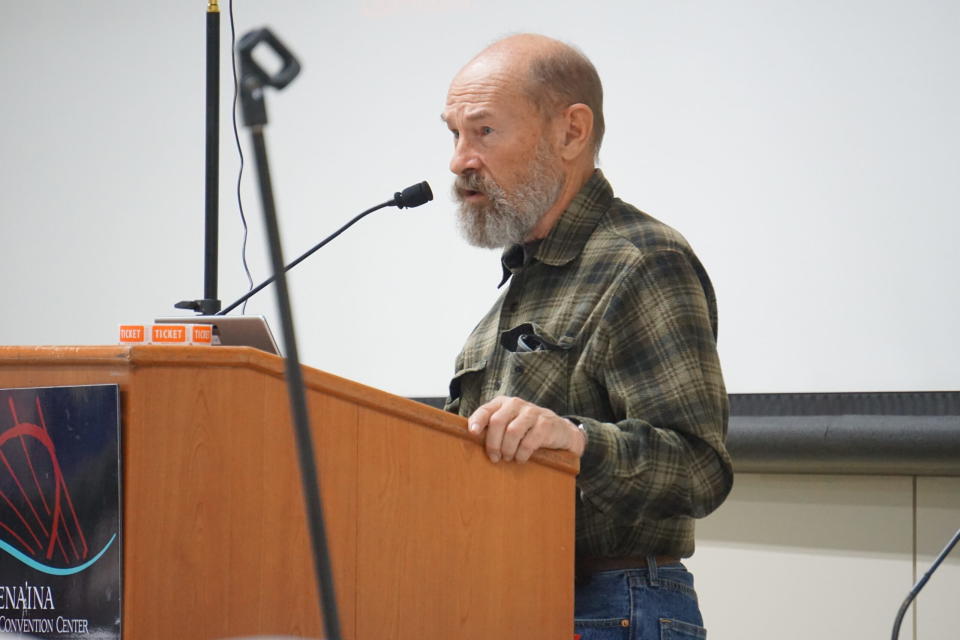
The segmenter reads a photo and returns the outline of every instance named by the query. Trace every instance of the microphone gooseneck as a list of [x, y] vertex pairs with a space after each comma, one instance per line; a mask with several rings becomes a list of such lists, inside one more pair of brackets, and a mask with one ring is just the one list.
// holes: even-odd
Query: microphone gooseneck
[[[393, 206], [400, 208], [411, 208], [419, 206], [433, 199], [432, 191], [427, 181], [422, 182], [408, 187], [401, 192], [395, 193], [394, 198], [363, 211], [337, 230], [285, 267], [284, 272], [288, 271], [334, 239], [365, 216], [380, 209]], [[220, 311], [215, 315], [225, 315], [243, 303], [264, 288], [276, 280], [276, 274], [249, 291], [244, 295]]]

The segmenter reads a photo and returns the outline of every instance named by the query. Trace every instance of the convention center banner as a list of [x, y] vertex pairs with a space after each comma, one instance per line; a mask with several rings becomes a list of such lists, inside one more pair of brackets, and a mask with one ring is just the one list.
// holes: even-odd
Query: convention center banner
[[80, 386], [0, 390], [0, 640], [6, 636], [53, 639], [120, 639], [121, 615], [120, 459], [119, 391], [117, 385]]

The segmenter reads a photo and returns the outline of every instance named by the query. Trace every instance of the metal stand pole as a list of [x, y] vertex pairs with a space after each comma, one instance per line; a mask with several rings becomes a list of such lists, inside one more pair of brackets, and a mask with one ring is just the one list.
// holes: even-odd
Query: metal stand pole
[[213, 315], [221, 309], [221, 303], [217, 296], [218, 282], [219, 202], [219, 105], [220, 25], [219, 0], [208, 0], [206, 23], [206, 102], [205, 125], [205, 191], [204, 214], [204, 298], [196, 300], [185, 300], [175, 303], [176, 308], [192, 310], [204, 315]]
[[[290, 53], [267, 29], [261, 29], [245, 35], [238, 44], [241, 63], [241, 102], [245, 125], [251, 130], [265, 224], [268, 235], [272, 265], [277, 287], [277, 302], [280, 315], [286, 356], [285, 367], [288, 392], [294, 424], [301, 477], [323, 620], [328, 638], [340, 640], [341, 632], [325, 529], [312, 437], [296, 340], [279, 230], [263, 132], [267, 119], [263, 93], [265, 86], [283, 87], [299, 73], [299, 65]], [[273, 77], [267, 75], [252, 58], [252, 49], [261, 43], [265, 43], [275, 49], [285, 63], [284, 68]]]
[[200, 302], [200, 313], [206, 315], [215, 314], [220, 308], [220, 302], [217, 297], [218, 289], [218, 274], [219, 212], [218, 207], [219, 185], [219, 103], [220, 29], [220, 14], [218, 0], [209, 0], [207, 16], [206, 99], [206, 154], [205, 213], [204, 297]]

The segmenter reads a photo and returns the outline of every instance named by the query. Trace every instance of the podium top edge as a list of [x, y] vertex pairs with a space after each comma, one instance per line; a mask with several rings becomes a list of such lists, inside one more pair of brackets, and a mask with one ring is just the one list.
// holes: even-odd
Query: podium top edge
[[[0, 367], [125, 367], [133, 370], [152, 367], [193, 367], [244, 368], [280, 379], [284, 378], [284, 361], [282, 357], [249, 347], [229, 346], [108, 345], [104, 346], [0, 346]], [[409, 399], [304, 365], [303, 370], [304, 383], [308, 389], [331, 395], [365, 408], [395, 416], [481, 445], [482, 436], [474, 436], [467, 431], [464, 418]], [[539, 450], [530, 460], [574, 476], [579, 472], [579, 462], [573, 454], [565, 451]]]

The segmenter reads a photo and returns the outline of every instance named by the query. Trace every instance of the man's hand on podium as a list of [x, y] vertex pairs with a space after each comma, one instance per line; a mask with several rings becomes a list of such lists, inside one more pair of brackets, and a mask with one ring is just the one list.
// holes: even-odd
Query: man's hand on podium
[[558, 415], [551, 410], [515, 397], [498, 396], [475, 410], [468, 420], [468, 428], [471, 433], [479, 435], [486, 431], [485, 443], [487, 454], [492, 462], [507, 461], [526, 462], [536, 450], [541, 448], [569, 450], [579, 457], [583, 455], [586, 444], [586, 433], [571, 421]]

